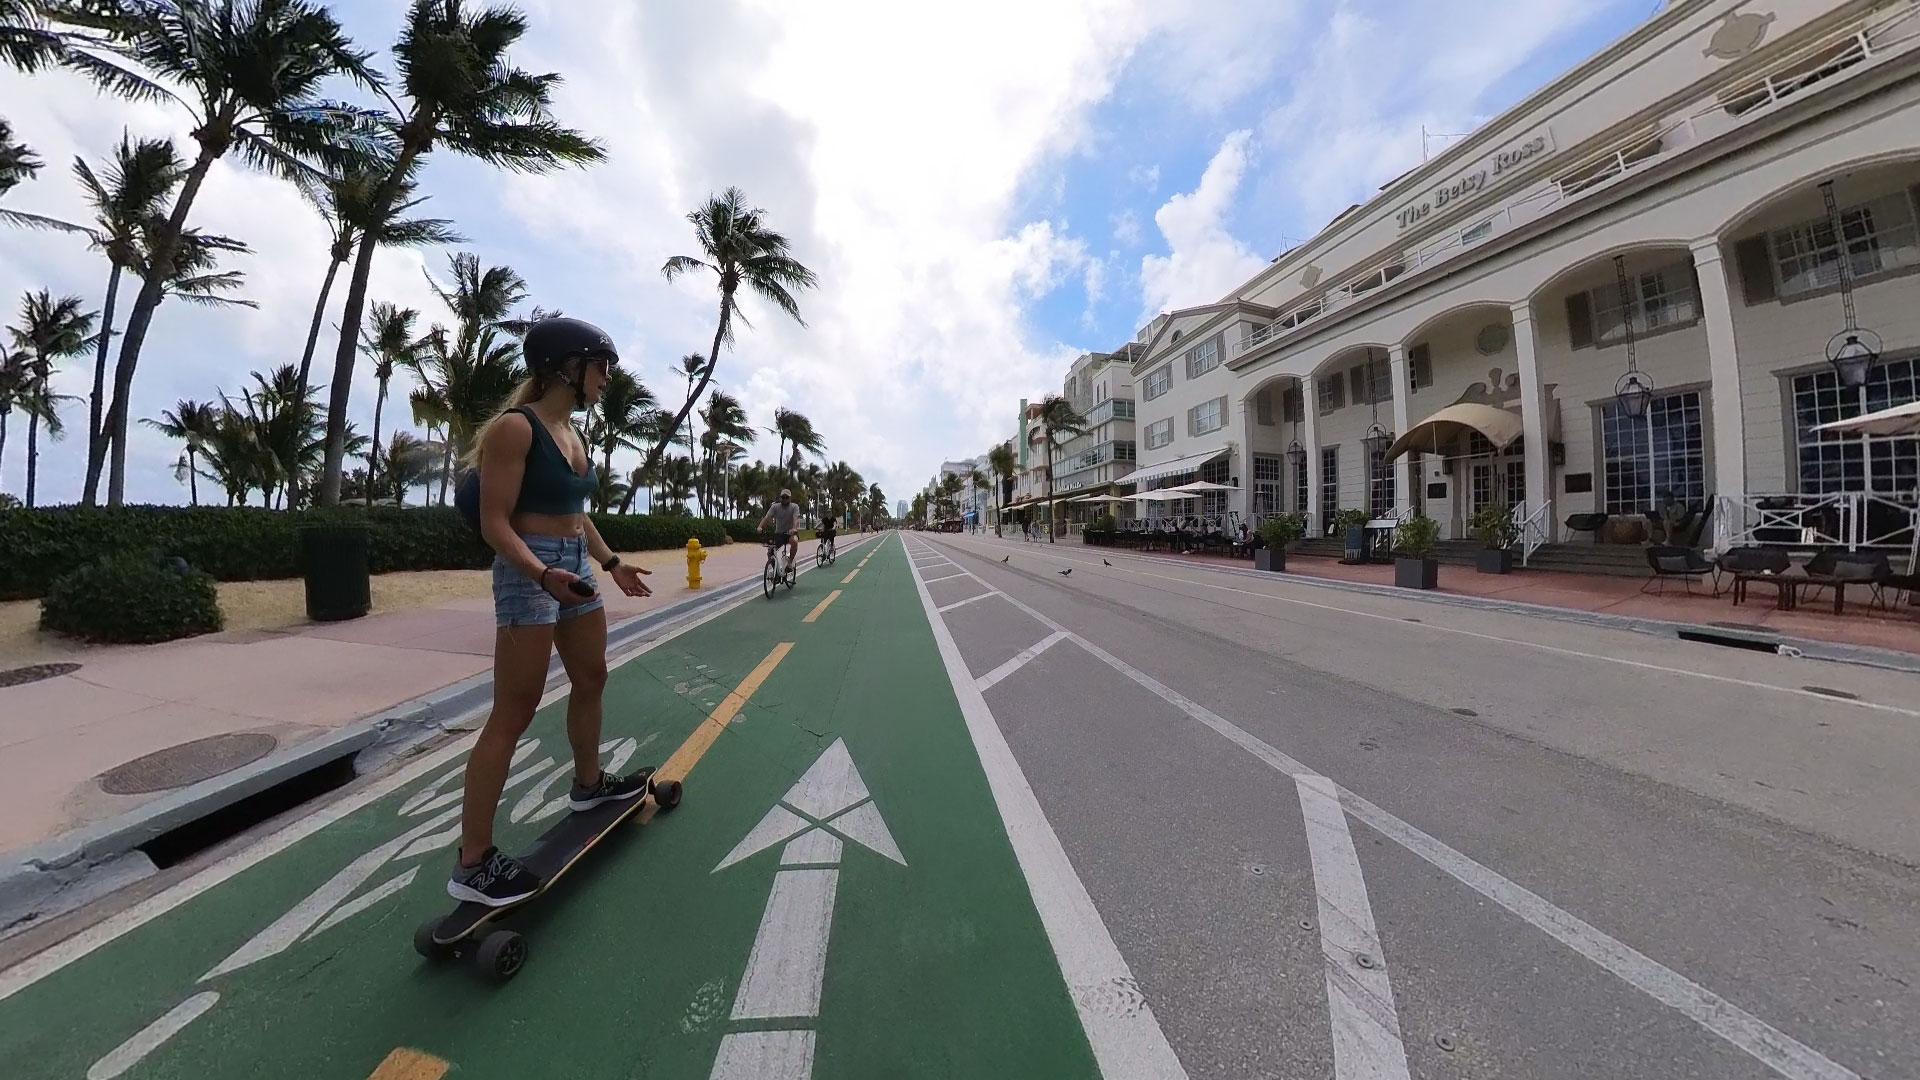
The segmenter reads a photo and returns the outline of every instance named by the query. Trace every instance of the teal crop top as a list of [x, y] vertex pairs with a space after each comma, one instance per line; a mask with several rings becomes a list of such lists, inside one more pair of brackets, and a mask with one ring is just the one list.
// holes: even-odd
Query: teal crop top
[[525, 469], [514, 513], [529, 513], [549, 515], [570, 515], [584, 512], [588, 498], [598, 485], [591, 458], [585, 476], [577, 473], [544, 424], [529, 406], [518, 410], [526, 416], [533, 429], [534, 437], [525, 462]]

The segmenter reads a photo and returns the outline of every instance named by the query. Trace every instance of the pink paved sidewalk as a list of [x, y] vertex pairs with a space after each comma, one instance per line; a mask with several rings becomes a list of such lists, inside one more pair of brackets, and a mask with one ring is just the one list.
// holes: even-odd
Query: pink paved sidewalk
[[[1480, 574], [1469, 566], [1441, 565], [1438, 592], [1631, 617], [1760, 629], [1786, 636], [1920, 654], [1920, 610], [1902, 603], [1887, 611], [1868, 608], [1864, 591], [1849, 589], [1843, 615], [1834, 616], [1830, 592], [1811, 593], [1791, 613], [1777, 610], [1774, 589], [1754, 588], [1738, 606], [1727, 593], [1716, 598], [1700, 584], [1692, 596], [1671, 582], [1664, 595], [1642, 595], [1642, 579], [1561, 572], [1518, 570], [1508, 575]], [[1392, 586], [1395, 568], [1388, 564], [1347, 565], [1334, 558], [1288, 554], [1287, 574]], [[1229, 565], [1250, 569], [1252, 563], [1219, 556], [1166, 554], [1166, 558], [1203, 565]]]
[[[118, 797], [101, 791], [96, 779], [104, 772], [142, 755], [212, 735], [258, 731], [274, 736], [283, 750], [490, 669], [494, 628], [490, 598], [475, 595], [430, 608], [379, 613], [346, 622], [214, 635], [157, 645], [90, 649], [79, 672], [0, 690], [0, 852], [16, 850], [81, 826], [99, 822], [168, 793]], [[605, 594], [610, 620], [617, 622], [697, 595], [686, 587], [684, 560], [646, 552], [653, 597], [637, 600], [611, 590]], [[760, 573], [765, 550], [757, 544], [734, 543], [710, 550], [703, 567], [703, 594]]]

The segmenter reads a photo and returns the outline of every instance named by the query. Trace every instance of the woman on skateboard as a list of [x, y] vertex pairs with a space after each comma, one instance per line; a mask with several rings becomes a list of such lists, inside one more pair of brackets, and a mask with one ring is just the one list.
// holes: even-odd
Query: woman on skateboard
[[466, 765], [461, 846], [447, 890], [455, 899], [499, 907], [537, 893], [541, 879], [492, 843], [493, 820], [517, 742], [530, 723], [544, 692], [550, 656], [556, 646], [571, 683], [566, 723], [576, 771], [569, 802], [573, 811], [644, 795], [646, 779], [608, 774], [600, 768], [602, 696], [607, 677], [605, 609], [595, 585], [594, 562], [628, 596], [649, 596], [644, 569], [622, 563], [600, 536], [584, 510], [598, 480], [570, 417], [596, 403], [618, 354], [606, 333], [581, 320], [556, 317], [535, 321], [524, 336], [523, 353], [529, 376], [514, 392], [507, 406], [483, 428], [467, 461], [473, 471], [463, 483], [462, 500], [476, 502], [480, 532], [496, 555], [492, 568], [496, 629], [493, 708]]

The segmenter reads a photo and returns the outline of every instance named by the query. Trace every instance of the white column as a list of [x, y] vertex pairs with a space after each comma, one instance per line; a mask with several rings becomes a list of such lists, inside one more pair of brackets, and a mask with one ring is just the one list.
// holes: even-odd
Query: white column
[[[1512, 306], [1513, 335], [1521, 383], [1525, 471], [1528, 515], [1535, 513], [1550, 499], [1550, 471], [1546, 421], [1546, 404], [1537, 355], [1537, 326], [1528, 303], [1522, 302]], [[1557, 531], [1553, 514], [1549, 514], [1546, 523], [1549, 538]]]
[[[1409, 398], [1410, 394], [1409, 365], [1404, 345], [1396, 344], [1389, 347], [1390, 377], [1392, 388], [1392, 403], [1393, 431], [1396, 439], [1408, 431], [1410, 424]], [[1417, 479], [1417, 455], [1409, 454], [1393, 465], [1395, 480], [1395, 509], [1403, 514], [1412, 504], [1414, 483]]]
[[1708, 492], [1727, 500], [1714, 510], [1715, 545], [1722, 552], [1732, 545], [1736, 520], [1727, 507], [1742, 507], [1746, 491], [1744, 421], [1738, 362], [1727, 270], [1717, 236], [1696, 239], [1691, 246], [1698, 281], [1708, 346], [1711, 378], [1711, 436], [1714, 458], [1713, 481]]
[[1302, 414], [1301, 441], [1307, 453], [1309, 536], [1323, 536], [1328, 526], [1321, 516], [1322, 496], [1322, 478], [1318, 429], [1317, 384], [1312, 375], [1301, 379]]
[[[1254, 508], [1253, 494], [1254, 490], [1253, 450], [1252, 446], [1255, 416], [1250, 395], [1240, 401], [1240, 425], [1241, 441], [1236, 470], [1238, 483], [1238, 495], [1241, 520], [1251, 525]], [[1233, 509], [1230, 496], [1229, 510]]]

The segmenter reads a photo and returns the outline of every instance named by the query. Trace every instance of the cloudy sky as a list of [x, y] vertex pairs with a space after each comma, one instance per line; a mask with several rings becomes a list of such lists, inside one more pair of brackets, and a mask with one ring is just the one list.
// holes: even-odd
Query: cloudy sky
[[[989, 0], [939, 5], [888, 0], [520, 0], [534, 27], [514, 59], [523, 67], [564, 74], [557, 114], [608, 145], [609, 161], [590, 170], [524, 178], [437, 154], [424, 176], [431, 213], [454, 220], [484, 264], [508, 263], [530, 281], [534, 302], [598, 322], [614, 334], [624, 357], [662, 397], [673, 397], [668, 365], [708, 346], [715, 306], [710, 279], [662, 280], [662, 261], [694, 250], [685, 214], [716, 189], [739, 185], [822, 281], [801, 299], [805, 328], [749, 297], [752, 326], [721, 359], [716, 379], [765, 427], [782, 404], [812, 417], [832, 460], [846, 460], [895, 498], [917, 489], [945, 458], [971, 456], [1012, 431], [1018, 398], [1058, 389], [1066, 364], [1081, 351], [1114, 349], [1157, 311], [1212, 300], [1421, 158], [1421, 131], [1465, 132], [1620, 35], [1658, 6], [1651, 0], [1535, 0], [1525, 5], [1387, 0]], [[134, 416], [243, 388], [250, 372], [297, 361], [324, 268], [325, 228], [288, 186], [224, 163], [209, 178], [192, 223], [248, 242], [254, 253], [236, 260], [257, 311], [162, 307], [137, 375]], [[50, 167], [8, 195], [8, 207], [76, 218], [84, 213], [67, 168], [76, 154], [100, 161], [121, 133], [187, 135], [183, 115], [101, 98], [73, 76], [0, 74], [5, 114]], [[74, 237], [0, 232], [0, 313], [11, 318], [24, 291], [45, 287], [99, 301], [107, 268]], [[444, 275], [448, 251], [382, 253], [370, 294], [442, 317], [422, 272]], [[171, 469], [179, 447], [136, 425], [130, 456], [129, 501], [185, 502]], [[338, 0], [333, 8], [365, 48], [392, 40], [404, 7], [398, 0]], [[42, 446], [42, 502], [72, 501], [80, 492], [84, 439]], [[23, 491], [26, 448], [17, 416], [0, 463], [0, 490]], [[354, 385], [355, 423], [371, 427], [373, 384], [363, 369]], [[59, 378], [63, 392], [83, 394], [90, 376], [77, 365]], [[322, 339], [321, 379], [333, 353]]]

